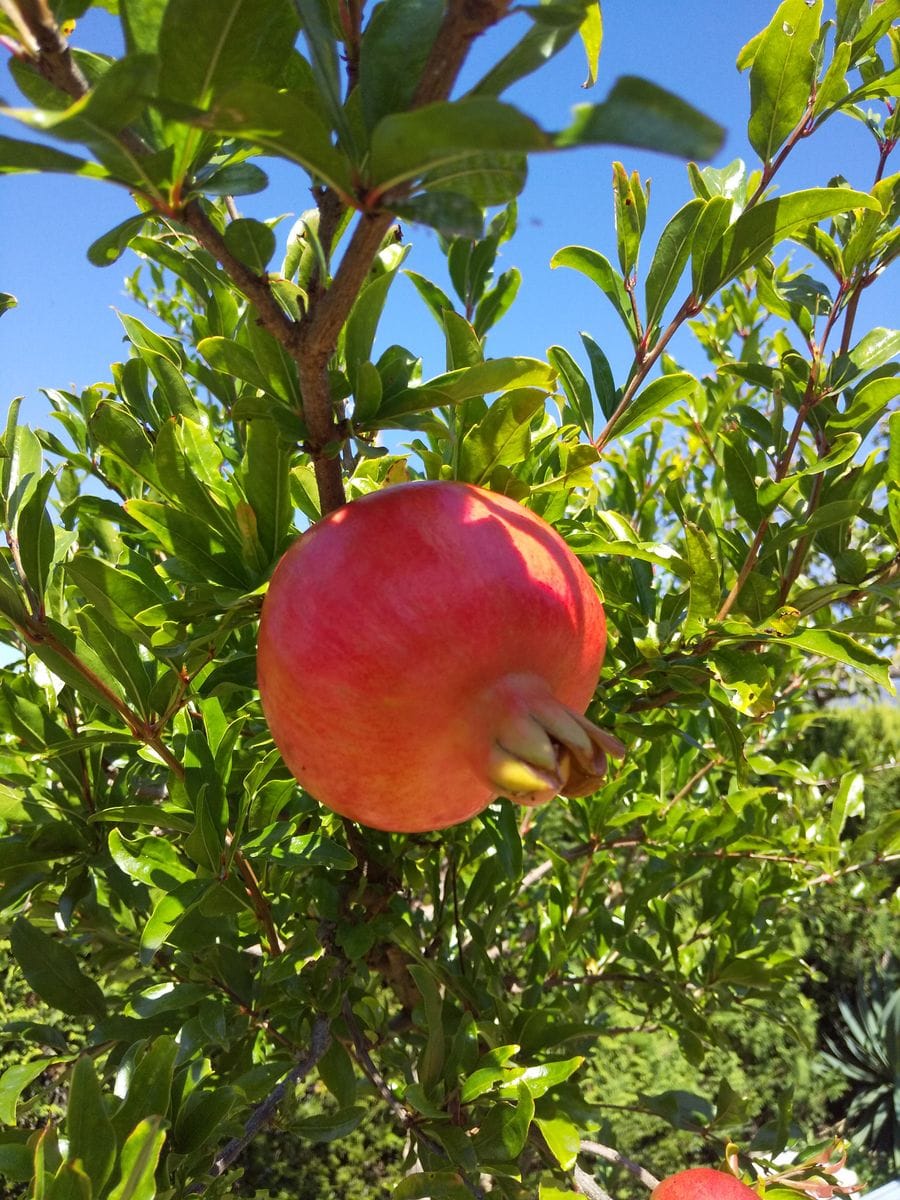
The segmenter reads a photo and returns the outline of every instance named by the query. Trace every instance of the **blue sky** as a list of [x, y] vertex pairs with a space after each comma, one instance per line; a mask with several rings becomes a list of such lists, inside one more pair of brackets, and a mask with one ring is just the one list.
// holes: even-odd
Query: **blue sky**
[[[126, 355], [116, 311], [137, 311], [124, 293], [123, 280], [137, 265], [132, 255], [107, 268], [95, 268], [86, 260], [86, 249], [97, 236], [135, 212], [126, 191], [91, 181], [54, 176], [7, 176], [0, 178], [0, 290], [16, 294], [20, 306], [0, 318], [0, 405], [4, 410], [14, 395], [26, 396], [25, 419], [43, 424], [48, 409], [39, 388], [79, 388], [110, 378], [109, 364]], [[517, 265], [525, 277], [518, 301], [489, 338], [489, 353], [543, 356], [549, 345], [562, 344], [581, 359], [578, 332], [585, 329], [602, 345], [620, 382], [630, 360], [624, 332], [597, 288], [570, 270], [550, 271], [549, 260], [557, 249], [571, 242], [595, 247], [615, 260], [610, 164], [617, 159], [653, 182], [643, 264], [648, 266], [656, 236], [672, 213], [691, 196], [684, 164], [668, 157], [616, 147], [596, 147], [534, 158], [520, 205], [519, 232], [503, 249], [502, 267]], [[771, 18], [776, 0], [643, 0], [638, 4], [608, 0], [604, 7], [605, 35], [598, 82], [592, 93], [581, 90], [586, 64], [577, 38], [550, 66], [506, 96], [549, 128], [562, 127], [573, 105], [603, 97], [617, 75], [639, 74], [671, 89], [718, 119], [729, 130], [726, 143], [713, 165], [722, 166], [738, 157], [754, 161], [745, 137], [749, 84], [733, 65], [740, 47]], [[812, 141], [800, 144], [777, 180], [782, 191], [824, 184], [837, 172], [867, 190], [876, 164], [872, 137], [854, 121], [839, 115]], [[442, 345], [436, 326], [406, 279], [396, 282], [375, 350], [398, 341], [424, 357], [427, 376], [443, 370]], [[259, 161], [272, 179], [268, 192], [239, 200], [242, 214], [259, 218], [300, 213], [309, 206], [306, 177], [297, 169], [267, 158]], [[82, 19], [72, 41], [89, 49], [115, 53], [119, 44], [117, 23], [100, 9]], [[413, 227], [404, 231], [413, 248], [405, 266], [444, 282], [442, 259], [431, 231]], [[887, 325], [900, 308], [896, 285], [887, 280], [869, 290], [859, 320]], [[477, 48], [467, 72], [474, 79], [509, 32], [502, 29], [487, 36]], [[673, 342], [673, 353], [690, 353], [687, 339]], [[0, 90], [7, 102], [18, 95], [9, 81]], [[292, 221], [286, 219], [278, 228], [282, 244]], [[2, 119], [2, 133], [18, 134], [11, 122]], [[685, 365], [703, 370], [696, 353]]]

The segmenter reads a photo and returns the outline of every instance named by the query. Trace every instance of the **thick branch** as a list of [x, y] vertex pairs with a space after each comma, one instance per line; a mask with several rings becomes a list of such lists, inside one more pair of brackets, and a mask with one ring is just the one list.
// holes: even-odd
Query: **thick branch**
[[3, 5], [22, 36], [24, 45], [37, 71], [56, 88], [75, 99], [80, 99], [89, 89], [88, 81], [73, 60], [69, 45], [60, 32], [55, 19], [44, 0], [11, 0]]

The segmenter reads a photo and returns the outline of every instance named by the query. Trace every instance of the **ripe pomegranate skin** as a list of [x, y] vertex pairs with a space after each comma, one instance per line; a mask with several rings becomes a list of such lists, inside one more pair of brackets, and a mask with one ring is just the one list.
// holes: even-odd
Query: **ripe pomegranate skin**
[[317, 800], [348, 818], [382, 830], [408, 832], [435, 830], [467, 820], [501, 794], [535, 804], [565, 789], [574, 795], [594, 790], [606, 769], [606, 752], [621, 756], [625, 748], [581, 717], [595, 690], [606, 644], [605, 615], [590, 578], [560, 536], [540, 518], [504, 496], [458, 482], [415, 482], [393, 486], [353, 501], [321, 520], [290, 547], [276, 568], [263, 606], [258, 643], [258, 680], [264, 712], [273, 737], [292, 773]]
[[652, 1191], [650, 1200], [759, 1200], [759, 1194], [753, 1189], [731, 1174], [711, 1168], [700, 1167], [685, 1170], [663, 1180]]

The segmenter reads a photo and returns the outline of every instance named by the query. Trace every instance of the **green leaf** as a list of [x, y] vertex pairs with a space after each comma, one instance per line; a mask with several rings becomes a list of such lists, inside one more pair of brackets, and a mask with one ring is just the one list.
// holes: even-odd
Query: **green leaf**
[[523, 152], [549, 148], [549, 139], [532, 120], [511, 106], [490, 98], [475, 97], [456, 101], [441, 101], [423, 106], [413, 111], [389, 116], [379, 122], [372, 134], [368, 173], [369, 186], [383, 192], [422, 175], [435, 168], [476, 153], [497, 152]]
[[462, 1175], [452, 1171], [423, 1171], [407, 1175], [391, 1192], [391, 1200], [471, 1200], [472, 1193]]
[[107, 172], [100, 166], [43, 144], [36, 143], [0, 136], [0, 174], [29, 173], [34, 172], [72, 174], [102, 179], [107, 177]]
[[409, 222], [422, 224], [436, 229], [446, 237], [460, 236], [474, 240], [483, 237], [484, 215], [481, 206], [467, 196], [447, 190], [436, 190], [420, 193], [408, 200], [391, 202], [391, 211], [398, 217]]
[[113, 62], [85, 95], [61, 111], [50, 109], [5, 109], [8, 115], [39, 131], [67, 141], [79, 142], [89, 147], [100, 162], [119, 180], [153, 188], [141, 160], [120, 144], [119, 132], [140, 117], [146, 106], [146, 97], [154, 91], [157, 63], [150, 55], [131, 55]]
[[156, 1194], [155, 1173], [166, 1135], [159, 1118], [151, 1117], [139, 1124], [129, 1136], [122, 1149], [120, 1161], [121, 1165], [119, 1180], [107, 1200], [154, 1200]]
[[204, 107], [224, 90], [244, 81], [278, 84], [293, 48], [298, 26], [296, 13], [290, 0], [169, 0], [158, 33], [160, 95], [166, 99]]
[[812, 189], [787, 194], [765, 201], [742, 213], [726, 231], [714, 252], [708, 255], [699, 287], [698, 299], [709, 297], [725, 283], [739, 275], [764, 257], [780, 242], [805, 226], [859, 208], [881, 212], [876, 199], [866, 193], [838, 187]]
[[178, 1045], [174, 1037], [161, 1036], [143, 1047], [135, 1061], [130, 1073], [127, 1093], [112, 1118], [118, 1140], [122, 1143], [138, 1124], [148, 1119], [160, 1121], [169, 1113], [172, 1101], [171, 1096]]
[[684, 528], [686, 547], [686, 559], [690, 569], [690, 595], [688, 612], [684, 625], [684, 635], [689, 638], [702, 632], [708, 622], [718, 610], [721, 593], [718, 565], [710, 542], [703, 530], [693, 522], [685, 522]]
[[802, 118], [811, 94], [816, 66], [813, 51], [818, 37], [822, 10], [822, 0], [782, 0], [756, 49], [750, 76], [751, 113], [748, 128], [749, 141], [764, 163], [769, 163]]
[[426, 1032], [427, 1036], [425, 1047], [419, 1059], [418, 1080], [426, 1091], [433, 1087], [440, 1079], [444, 1063], [445, 1037], [443, 1021], [443, 1002], [437, 982], [432, 973], [427, 967], [417, 964], [411, 964], [408, 969], [423, 1000]]
[[290, 477], [291, 455], [274, 422], [263, 418], [248, 422], [243, 477], [245, 494], [254, 511], [259, 539], [269, 561], [273, 561], [280, 551], [290, 528], [292, 509], [290, 497]]
[[68, 1140], [67, 1161], [80, 1163], [98, 1196], [111, 1175], [117, 1154], [116, 1137], [104, 1104], [102, 1092], [92, 1060], [89, 1056], [83, 1055], [77, 1059], [73, 1069], [70, 1084], [65, 1128]]
[[20, 916], [13, 923], [10, 935], [11, 951], [28, 983], [47, 1003], [63, 1012], [78, 1015], [102, 1016], [105, 1011], [104, 995], [96, 982], [83, 974], [77, 957], [68, 945], [44, 933]]
[[239, 218], [228, 223], [225, 228], [224, 237], [225, 245], [236, 258], [247, 266], [258, 276], [264, 275], [276, 249], [276, 239], [274, 231], [263, 222], [247, 218]]
[[501, 273], [494, 286], [481, 297], [477, 304], [472, 323], [478, 336], [483, 338], [490, 329], [498, 322], [511, 306], [518, 292], [522, 279], [520, 271], [516, 268], [511, 268]]
[[598, 2], [589, 5], [578, 31], [585, 51], [588, 67], [588, 75], [581, 87], [589, 88], [595, 85], [603, 37], [603, 22], [601, 6]]
[[502, 1102], [496, 1104], [490, 1109], [473, 1141], [481, 1161], [502, 1163], [516, 1160], [523, 1150], [534, 1114], [534, 1101], [525, 1083], [519, 1083], [517, 1089], [517, 1101], [514, 1107]]
[[241, 569], [240, 555], [233, 542], [223, 530], [214, 530], [203, 520], [166, 504], [141, 500], [128, 500], [124, 506], [127, 514], [156, 537], [163, 548], [178, 561], [169, 565], [194, 582], [212, 581], [243, 591], [250, 581]]
[[[111, 829], [108, 839], [108, 848], [113, 861], [126, 875], [150, 887], [166, 890], [195, 877], [195, 870], [180, 857], [174, 845], [166, 838], [153, 835], [134, 841], [127, 838], [117, 829]], [[192, 822], [188, 831], [193, 829]]]
[[580, 1149], [580, 1132], [578, 1127], [569, 1117], [558, 1111], [551, 1117], [536, 1116], [535, 1121], [550, 1151], [563, 1170], [568, 1171], [574, 1166]]
[[637, 334], [633, 311], [621, 276], [605, 256], [590, 248], [578, 246], [567, 246], [556, 252], [550, 262], [551, 268], [569, 267], [583, 274], [598, 286], [610, 301], [625, 325], [633, 341], [637, 342]]
[[645, 282], [646, 326], [651, 331], [661, 318], [666, 305], [676, 289], [690, 255], [693, 236], [699, 218], [705, 206], [701, 199], [695, 198], [682, 207], [668, 222], [660, 236]]
[[466, 400], [511, 388], [539, 388], [546, 392], [551, 391], [555, 380], [555, 373], [552, 368], [539, 360], [527, 358], [499, 358], [436, 377], [419, 387], [408, 388], [383, 401], [378, 419], [391, 418], [410, 413], [450, 404], [457, 404]]
[[630, 277], [636, 268], [642, 236], [646, 221], [647, 199], [637, 172], [628, 175], [621, 163], [615, 162], [613, 168], [614, 215], [620, 267], [625, 277]]
[[247, 383], [257, 389], [265, 392], [269, 392], [269, 381], [249, 349], [229, 338], [215, 336], [201, 339], [197, 345], [198, 351], [214, 370]]
[[99, 267], [104, 267], [118, 261], [127, 248], [132, 238], [142, 233], [147, 222], [147, 215], [142, 213], [128, 218], [94, 241], [87, 250], [87, 257], [92, 264]]
[[674, 94], [642, 78], [626, 76], [616, 81], [606, 100], [598, 105], [581, 105], [574, 107], [572, 124], [555, 137], [555, 145], [562, 147], [590, 144], [618, 144], [652, 150], [685, 158], [707, 159], [715, 155], [722, 145], [725, 131], [722, 127]]
[[20, 1095], [31, 1083], [58, 1061], [54, 1058], [40, 1058], [27, 1063], [15, 1064], [6, 1068], [0, 1076], [0, 1123], [7, 1125], [17, 1125], [17, 1107]]
[[116, 458], [128, 469], [153, 486], [158, 486], [158, 482], [151, 443], [141, 424], [121, 404], [103, 401], [96, 407], [87, 425], [92, 439]]
[[317, 1143], [327, 1143], [347, 1136], [358, 1127], [367, 1114], [367, 1109], [361, 1106], [352, 1106], [310, 1117], [300, 1118], [293, 1123], [293, 1128], [298, 1136]]
[[152, 961], [156, 953], [166, 942], [184, 919], [199, 905], [211, 885], [208, 880], [189, 879], [169, 893], [160, 898], [145, 926], [141, 936], [140, 953], [141, 961], [145, 966]]
[[587, 353], [591, 367], [593, 387], [603, 416], [607, 421], [611, 417], [619, 401], [610, 364], [604, 352], [589, 334], [581, 332], [580, 337]]
[[730, 502], [739, 515], [751, 528], [756, 529], [762, 520], [762, 515], [752, 461], [748, 447], [736, 439], [732, 441], [726, 441], [722, 450], [722, 463]]
[[448, 311], [454, 311], [454, 304], [442, 289], [432, 281], [421, 275], [411, 270], [404, 270], [403, 274], [410, 280], [434, 317], [443, 329], [444, 323], [443, 312]]
[[593, 436], [593, 400], [587, 379], [574, 359], [563, 347], [553, 346], [548, 349], [547, 354], [548, 360], [557, 372], [567, 400], [577, 423], [590, 440]]
[[444, 7], [440, 0], [388, 0], [374, 8], [366, 26], [361, 43], [359, 65], [359, 82], [362, 110], [367, 129], [371, 131], [383, 117], [408, 110], [444, 15]]
[[18, 301], [16, 297], [9, 293], [4, 292], [0, 292], [0, 316], [18, 306]]
[[295, 93], [278, 91], [261, 83], [246, 82], [222, 94], [208, 113], [198, 113], [190, 118], [192, 123], [219, 133], [241, 138], [271, 153], [297, 163], [317, 179], [334, 188], [343, 196], [349, 197], [353, 191], [349, 160], [332, 145], [329, 131], [316, 111], [311, 108]]
[[56, 540], [53, 525], [46, 508], [46, 501], [55, 480], [55, 471], [47, 471], [39, 480], [34, 490], [19, 512], [16, 524], [21, 560], [25, 575], [39, 602], [43, 603], [44, 594], [55, 551]]
[[797, 648], [807, 653], [817, 655], [835, 661], [859, 671], [871, 678], [888, 692], [894, 695], [894, 688], [890, 676], [890, 662], [882, 658], [868, 647], [855, 640], [847, 634], [835, 630], [821, 629], [809, 629], [780, 640], [783, 644]]
[[118, 0], [119, 13], [128, 53], [144, 53], [155, 54], [158, 50], [160, 30], [167, 0]]
[[[514, 46], [496, 62], [471, 90], [470, 95], [498, 96], [519, 80], [533, 73], [567, 46], [576, 32], [586, 24], [591, 8], [599, 9], [599, 5], [566, 4], [543, 6], [547, 15], [554, 9], [555, 20], [540, 21], [534, 8], [529, 12], [535, 22]], [[595, 39], [597, 28], [588, 26], [586, 31], [588, 39]], [[585, 47], [590, 59], [591, 50], [586, 40]]]
[[114, 567], [86, 552], [79, 552], [65, 566], [66, 575], [114, 627], [139, 642], [149, 644], [151, 632], [137, 621], [137, 614], [159, 603], [159, 595], [153, 591], [136, 575], [121, 567]]
[[689, 398], [699, 386], [698, 381], [691, 375], [685, 372], [674, 372], [654, 380], [637, 395], [626, 410], [618, 419], [610, 431], [609, 437], [621, 437], [633, 432], [663, 412], [673, 404]]

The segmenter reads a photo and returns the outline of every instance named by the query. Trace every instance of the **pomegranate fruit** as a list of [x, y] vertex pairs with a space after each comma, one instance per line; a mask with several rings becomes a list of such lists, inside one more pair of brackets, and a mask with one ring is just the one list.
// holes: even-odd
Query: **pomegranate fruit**
[[415, 482], [393, 486], [353, 501], [323, 519], [298, 539], [278, 563], [263, 605], [258, 646], [258, 680], [264, 712], [276, 744], [293, 774], [316, 799], [347, 818], [385, 831], [432, 831], [467, 820], [501, 794], [530, 805], [562, 792], [572, 796], [594, 791], [606, 773], [606, 755], [623, 756], [624, 746], [581, 715], [595, 690], [606, 644], [605, 614], [589, 576], [560, 536], [540, 518], [504, 496], [455, 482]]
[[759, 1194], [752, 1188], [731, 1174], [711, 1168], [699, 1167], [682, 1171], [661, 1181], [651, 1193], [651, 1200], [759, 1200]]

